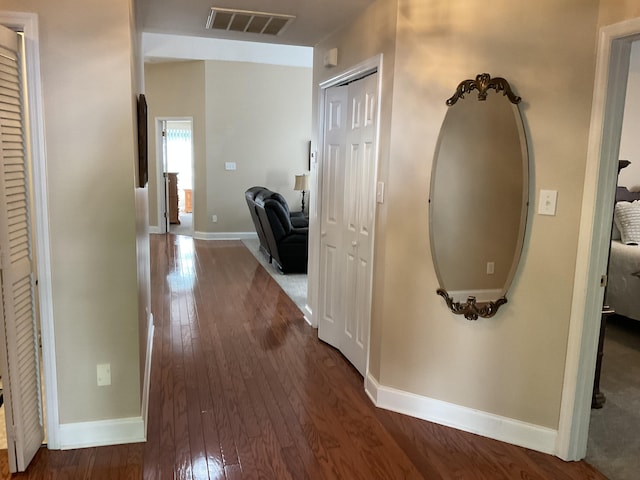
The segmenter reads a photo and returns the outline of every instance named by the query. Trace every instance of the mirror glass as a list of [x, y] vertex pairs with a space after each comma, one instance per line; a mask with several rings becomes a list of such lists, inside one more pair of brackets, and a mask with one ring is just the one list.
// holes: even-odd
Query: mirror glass
[[[433, 165], [430, 195], [430, 234], [432, 254], [440, 287], [438, 293], [450, 303], [442, 292], [446, 293], [452, 302], [479, 302], [478, 309], [483, 307], [482, 302], [506, 304], [506, 293], [518, 266], [523, 243], [528, 207], [528, 155], [523, 126], [517, 103], [521, 100], [513, 94], [505, 79], [489, 79], [488, 74], [476, 76], [476, 82], [469, 80], [461, 83], [456, 94], [446, 102], [449, 106], [441, 129]], [[482, 85], [477, 84], [484, 75], [489, 83], [497, 80], [503, 82], [499, 87], [484, 87], [486, 99], [482, 99]], [[494, 312], [479, 316], [492, 316]], [[473, 89], [481, 91], [477, 96]]]

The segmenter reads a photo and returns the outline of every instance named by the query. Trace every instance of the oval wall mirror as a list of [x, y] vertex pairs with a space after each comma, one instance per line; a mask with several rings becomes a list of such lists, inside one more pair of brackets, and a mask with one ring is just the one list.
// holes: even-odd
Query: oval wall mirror
[[459, 84], [454, 95], [445, 102], [449, 107], [441, 128], [433, 164], [429, 203], [431, 251], [440, 287], [437, 291], [453, 312], [471, 320], [481, 317], [492, 317], [501, 305], [507, 302], [506, 293], [513, 279], [521, 256], [528, 211], [528, 153], [523, 125], [518, 105], [522, 99], [514, 94], [505, 78], [492, 78], [485, 73], [477, 76], [475, 80], [466, 80]]

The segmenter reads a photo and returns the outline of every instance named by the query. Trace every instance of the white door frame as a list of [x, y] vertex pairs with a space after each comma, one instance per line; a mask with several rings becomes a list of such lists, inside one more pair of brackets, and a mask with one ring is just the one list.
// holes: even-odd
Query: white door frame
[[629, 64], [631, 43], [640, 38], [640, 17], [602, 28], [599, 33], [592, 109], [575, 276], [560, 417], [556, 447], [556, 455], [566, 460], [579, 460], [586, 455], [591, 400], [604, 290], [600, 285], [601, 277], [607, 273], [607, 260], [609, 252], [615, 188], [617, 183], [619, 149]]
[[31, 209], [36, 229], [34, 237], [36, 244], [36, 260], [38, 276], [39, 310], [41, 329], [43, 364], [46, 404], [46, 429], [48, 448], [59, 449], [59, 416], [53, 312], [52, 289], [50, 261], [50, 240], [49, 229], [46, 152], [45, 144], [44, 121], [40, 67], [38, 18], [34, 13], [0, 11], [0, 24], [24, 33], [25, 44], [26, 82], [28, 86], [28, 108], [31, 163], [33, 170], [33, 191], [34, 204]]
[[[164, 161], [165, 163], [162, 141], [163, 143], [162, 130], [162, 122], [175, 121], [190, 121], [192, 126], [191, 151], [191, 163], [192, 177], [195, 180], [194, 172], [194, 147], [193, 124], [193, 117], [188, 116], [184, 117], [162, 117], [155, 117], [156, 149], [156, 161], [157, 205], [157, 210], [158, 228], [157, 233], [163, 234], [168, 233], [166, 226], [169, 220], [162, 222], [164, 212], [162, 207], [167, 208], [165, 196], [164, 169]], [[193, 182], [192, 189], [193, 200], [195, 200], [195, 181]], [[193, 217], [195, 220], [195, 201], [193, 202]], [[194, 220], [193, 229], [195, 234], [195, 222]]]
[[[317, 200], [311, 203], [310, 214], [310, 241], [308, 287], [308, 295], [311, 299], [311, 311], [307, 311], [305, 317], [313, 327], [317, 327], [318, 318], [315, 314], [318, 310], [319, 295], [321, 278], [319, 278], [320, 264], [320, 227], [322, 196], [322, 164], [324, 157], [324, 139], [325, 99], [328, 88], [354, 81], [376, 71], [378, 75], [377, 93], [378, 97], [376, 117], [377, 115], [375, 160], [372, 189], [376, 191], [379, 167], [380, 114], [382, 101], [382, 73], [383, 55], [379, 54], [352, 67], [319, 84], [318, 123], [318, 153], [315, 164], [312, 164], [311, 179], [312, 196]], [[377, 202], [374, 207], [372, 231], [371, 258], [372, 264], [375, 257], [375, 248], [377, 208]], [[369, 361], [370, 333], [366, 345], [367, 352], [365, 376], [365, 380], [369, 370]], [[369, 282], [370, 300], [373, 284], [373, 269], [372, 267]], [[370, 332], [371, 313], [368, 320]]]

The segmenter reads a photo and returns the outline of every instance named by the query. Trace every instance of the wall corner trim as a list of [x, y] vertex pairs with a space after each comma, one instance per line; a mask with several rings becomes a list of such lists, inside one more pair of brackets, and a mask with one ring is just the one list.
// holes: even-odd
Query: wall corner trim
[[144, 437], [147, 438], [148, 414], [150, 383], [152, 352], [154, 332], [154, 320], [153, 313], [149, 313], [148, 317], [147, 332], [148, 332], [147, 339], [146, 356], [144, 369], [144, 373], [142, 397], [141, 414], [144, 424]]
[[123, 444], [145, 442], [145, 428], [142, 416], [135, 417], [95, 421], [60, 424], [58, 433], [59, 437], [59, 448], [63, 450]]
[[418, 418], [442, 425], [549, 454], [554, 454], [557, 431], [552, 429], [473, 409], [418, 395], [379, 384], [369, 373], [365, 381], [365, 391], [377, 407]]

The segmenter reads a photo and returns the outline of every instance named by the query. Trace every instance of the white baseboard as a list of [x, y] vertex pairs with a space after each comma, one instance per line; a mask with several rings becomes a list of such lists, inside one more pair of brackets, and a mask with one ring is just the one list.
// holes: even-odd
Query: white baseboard
[[552, 429], [535, 425], [477, 410], [418, 395], [381, 385], [368, 373], [365, 383], [365, 391], [377, 407], [411, 416], [442, 425], [477, 434], [504, 442], [550, 454], [555, 454], [555, 444], [558, 431]]
[[69, 449], [83, 448], [112, 445], [145, 442], [144, 422], [142, 417], [126, 418], [100, 421], [86, 422], [82, 422], [67, 424], [60, 424], [58, 432], [59, 438], [59, 447], [64, 450]]
[[254, 239], [258, 238], [256, 232], [194, 232], [193, 238], [201, 240], [233, 240]]
[[[258, 237], [256, 232], [203, 232], [195, 231], [192, 238], [202, 240], [234, 240], [253, 239], [257, 239]], [[159, 226], [149, 226], [149, 234], [162, 234], [161, 230]]]
[[150, 380], [154, 328], [153, 314], [149, 312], [147, 329], [148, 333], [141, 406], [141, 416], [127, 418], [65, 424], [60, 424], [58, 430], [59, 448], [64, 450], [69, 449], [83, 448], [142, 442], [146, 441]]
[[144, 424], [144, 433], [145, 439], [147, 434], [148, 416], [149, 395], [152, 354], [154, 331], [154, 318], [152, 313], [149, 313], [148, 318], [147, 332], [148, 332], [147, 338], [146, 355], [144, 370], [144, 374], [142, 395], [141, 414]]

